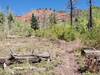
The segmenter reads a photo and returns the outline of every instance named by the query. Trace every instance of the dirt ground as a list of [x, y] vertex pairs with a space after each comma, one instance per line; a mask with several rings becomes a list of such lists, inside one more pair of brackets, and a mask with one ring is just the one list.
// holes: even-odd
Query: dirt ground
[[82, 75], [77, 72], [78, 66], [77, 61], [75, 61], [76, 59], [75, 54], [75, 50], [82, 47], [82, 45], [79, 40], [75, 40], [77, 41], [69, 42], [62, 42], [60, 43], [62, 44], [58, 45], [61, 49], [62, 47], [62, 51], [63, 50], [61, 54], [62, 54], [61, 57], [62, 60], [63, 58], [63, 64], [59, 65], [56, 69], [56, 75]]
[[47, 51], [52, 54], [53, 57], [59, 56], [59, 57], [62, 61], [63, 63], [56, 67], [55, 66], [55, 71], [56, 75], [81, 75], [76, 72], [76, 71], [78, 67], [78, 65], [77, 65], [75, 60], [76, 58], [74, 52], [75, 49], [82, 47], [82, 46], [79, 40], [78, 40], [71, 42], [67, 42], [59, 40], [54, 41], [49, 39], [50, 40], [36, 37], [32, 38], [31, 37], [29, 38], [18, 38], [8, 39], [0, 42], [0, 57], [5, 57], [10, 55], [8, 54], [12, 53], [10, 52], [13, 51], [13, 53], [21, 54], [19, 53], [24, 54], [29, 53], [29, 54], [33, 52], [35, 53], [40, 52]]

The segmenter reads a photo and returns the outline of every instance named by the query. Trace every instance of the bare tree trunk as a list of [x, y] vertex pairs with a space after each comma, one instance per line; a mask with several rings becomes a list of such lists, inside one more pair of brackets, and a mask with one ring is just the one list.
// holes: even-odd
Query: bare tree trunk
[[92, 0], [89, 0], [89, 7], [90, 5], [89, 10], [89, 19], [88, 28], [89, 30], [93, 29], [93, 23], [92, 10]]
[[73, 4], [72, 0], [70, 0], [70, 21], [71, 27], [73, 24]]

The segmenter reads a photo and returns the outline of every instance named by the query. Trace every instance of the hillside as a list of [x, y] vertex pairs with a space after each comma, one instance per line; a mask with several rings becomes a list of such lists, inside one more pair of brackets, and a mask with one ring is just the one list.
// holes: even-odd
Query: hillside
[[69, 20], [69, 15], [65, 12], [56, 12], [55, 10], [49, 9], [36, 9], [38, 10], [34, 10], [22, 16], [16, 16], [17, 19], [25, 22], [30, 22], [32, 15], [32, 13], [36, 16], [40, 23], [41, 22], [42, 22], [44, 18], [49, 18], [50, 15], [54, 13], [56, 14], [56, 17], [57, 21], [64, 21]]

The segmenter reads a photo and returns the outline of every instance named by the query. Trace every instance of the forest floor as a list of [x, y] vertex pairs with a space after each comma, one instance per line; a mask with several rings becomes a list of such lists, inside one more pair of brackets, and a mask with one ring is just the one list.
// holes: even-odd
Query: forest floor
[[46, 39], [35, 37], [31, 38], [32, 37], [28, 38], [18, 38], [8, 39], [4, 41], [1, 41], [0, 44], [0, 57], [4, 57], [10, 54], [10, 48], [13, 52], [18, 53], [24, 54], [29, 53], [29, 54], [34, 50], [35, 53], [40, 52], [46, 51], [50, 52], [50, 53], [54, 58], [59, 57], [59, 59], [63, 62], [60, 64], [56, 67], [54, 69], [56, 75], [79, 75], [81, 74], [77, 73], [77, 67], [78, 69], [77, 61], [75, 61], [76, 59], [75, 54], [75, 50], [81, 47], [82, 47], [82, 45], [80, 41], [79, 40], [68, 42], [66, 42], [62, 40], [54, 40]]

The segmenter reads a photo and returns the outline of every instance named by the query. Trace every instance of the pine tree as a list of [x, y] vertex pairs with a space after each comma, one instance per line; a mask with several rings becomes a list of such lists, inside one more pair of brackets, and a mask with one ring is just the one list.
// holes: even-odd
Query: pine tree
[[0, 13], [0, 24], [3, 24], [5, 20], [4, 14], [1, 12]]
[[37, 20], [35, 16], [33, 15], [35, 14], [32, 14], [31, 23], [31, 28], [35, 30], [35, 31], [39, 29], [38, 21]]
[[14, 19], [12, 13], [9, 13], [7, 19], [8, 17], [8, 21], [9, 29], [10, 31], [12, 27], [11, 25], [14, 21]]
[[4, 31], [4, 28], [5, 16], [1, 11], [0, 13], [0, 30]]
[[7, 13], [7, 15], [6, 20], [7, 24], [5, 24], [5, 28], [7, 32], [7, 35], [11, 35], [9, 34], [11, 33], [14, 21], [14, 15], [13, 15], [9, 6], [6, 7]]

